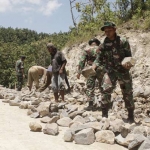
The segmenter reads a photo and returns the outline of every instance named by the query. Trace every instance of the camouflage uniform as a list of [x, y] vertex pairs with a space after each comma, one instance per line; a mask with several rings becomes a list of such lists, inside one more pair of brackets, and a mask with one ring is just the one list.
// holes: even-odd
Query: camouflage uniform
[[102, 107], [105, 108], [109, 109], [111, 97], [111, 94], [116, 86], [116, 81], [118, 80], [122, 91], [124, 102], [125, 100], [125, 105], [127, 109], [134, 109], [133, 95], [132, 90], [132, 79], [128, 69], [123, 68], [122, 64], [121, 66], [121, 61], [126, 57], [131, 57], [131, 51], [130, 46], [128, 42], [125, 38], [120, 38], [117, 34], [115, 40], [112, 41], [110, 40], [106, 37], [103, 44], [99, 47], [99, 51], [97, 51], [97, 57], [94, 63], [96, 66], [100, 66], [105, 69], [106, 72], [103, 78], [102, 84], [101, 86], [103, 90], [102, 91]]
[[17, 61], [16, 64], [15, 68], [16, 68], [17, 82], [17, 90], [20, 91], [21, 91], [23, 83], [23, 76], [22, 69], [24, 69], [24, 64], [22, 60], [21, 59]]
[[[98, 48], [98, 46], [91, 46], [86, 50], [84, 50], [82, 54], [79, 62], [79, 66], [78, 73], [81, 74], [81, 73], [84, 68], [86, 63], [87, 63], [87, 66], [91, 66], [96, 58], [96, 51]], [[102, 78], [104, 74], [102, 70], [98, 68], [96, 71], [96, 75], [94, 76], [92, 76], [88, 78], [86, 83], [87, 87], [87, 88], [86, 92], [85, 92], [88, 98], [86, 99], [89, 101], [94, 101], [94, 91], [96, 78], [98, 80], [99, 84], [99, 88], [101, 89], [100, 85], [101, 85]]]

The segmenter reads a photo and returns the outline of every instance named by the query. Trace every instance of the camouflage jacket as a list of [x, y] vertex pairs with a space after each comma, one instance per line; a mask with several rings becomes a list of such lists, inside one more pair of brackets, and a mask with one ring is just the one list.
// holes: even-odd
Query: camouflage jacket
[[96, 52], [98, 48], [98, 46], [89, 46], [88, 48], [84, 49], [82, 54], [81, 55], [78, 66], [78, 73], [81, 74], [81, 73], [87, 63], [87, 65], [92, 65], [94, 61], [96, 58], [97, 53]]
[[114, 70], [114, 71], [118, 71], [123, 72], [128, 70], [124, 69], [122, 65], [121, 64], [122, 60], [126, 57], [131, 57], [131, 51], [129, 43], [126, 39], [127, 38], [122, 38], [118, 36], [116, 36], [115, 40], [112, 41], [110, 40], [106, 37], [103, 43], [104, 44], [101, 44], [97, 52], [97, 56], [95, 61], [94, 62], [95, 65], [105, 69], [106, 72], [110, 72]]
[[16, 74], [18, 75], [22, 75], [22, 69], [24, 69], [24, 65], [23, 61], [19, 60], [16, 62], [15, 68], [16, 70]]

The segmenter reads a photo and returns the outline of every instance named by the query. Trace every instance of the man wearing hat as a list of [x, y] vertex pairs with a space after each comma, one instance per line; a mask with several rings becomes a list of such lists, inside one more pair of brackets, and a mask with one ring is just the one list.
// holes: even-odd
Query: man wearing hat
[[24, 56], [20, 56], [20, 57], [19, 61], [18, 59], [15, 66], [17, 78], [17, 91], [21, 91], [23, 83], [23, 78], [25, 78], [24, 69], [24, 61], [26, 57]]
[[105, 22], [103, 27], [100, 29], [105, 32], [106, 36], [104, 40], [103, 44], [101, 44], [98, 51], [97, 50], [97, 55], [96, 59], [93, 64], [93, 69], [96, 69], [98, 66], [105, 69], [106, 72], [103, 78], [102, 84], [101, 86], [103, 90], [102, 91], [102, 117], [108, 117], [108, 111], [110, 106], [111, 100], [111, 95], [113, 91], [116, 86], [116, 84], [117, 80], [119, 84], [123, 95], [123, 99], [125, 103], [125, 107], [127, 108], [128, 114], [128, 121], [130, 122], [134, 122], [134, 105], [132, 87], [132, 79], [129, 70], [132, 67], [127, 63], [123, 65], [121, 63], [124, 58], [132, 56], [130, 47], [129, 43], [126, 38], [122, 38], [116, 34], [116, 25], [112, 22]]
[[[79, 61], [78, 68], [77, 78], [79, 79], [83, 69], [84, 69], [85, 66], [92, 66], [93, 63], [96, 58], [96, 49], [97, 51], [99, 44], [100, 46], [100, 41], [96, 38], [92, 38], [94, 39], [90, 39], [88, 43], [90, 47], [88, 47], [84, 49]], [[100, 86], [101, 84], [102, 78], [104, 73], [102, 72], [104, 71], [99, 70], [99, 72], [96, 73], [96, 75], [91, 76], [87, 78], [87, 83], [86, 81], [87, 88], [85, 93], [86, 93], [88, 104], [88, 106], [84, 108], [84, 110], [89, 111], [95, 111], [96, 109], [97, 108], [93, 105], [95, 97], [94, 92], [95, 86], [95, 82], [97, 78], [98, 81]], [[98, 69], [96, 70], [98, 71]]]
[[47, 46], [47, 48], [51, 56], [52, 73], [52, 81], [51, 86], [54, 93], [55, 101], [58, 102], [59, 95], [57, 94], [60, 93], [62, 100], [63, 101], [64, 101], [64, 97], [65, 85], [65, 80], [66, 72], [65, 68], [67, 61], [64, 55], [61, 51], [58, 51], [56, 47], [51, 43], [48, 43]]

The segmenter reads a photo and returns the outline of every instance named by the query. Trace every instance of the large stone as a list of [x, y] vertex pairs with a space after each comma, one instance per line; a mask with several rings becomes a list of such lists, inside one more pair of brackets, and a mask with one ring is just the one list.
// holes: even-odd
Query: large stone
[[96, 132], [95, 137], [96, 135], [96, 141], [98, 142], [110, 144], [114, 144], [114, 142], [115, 136], [113, 132], [108, 130], [104, 130]]
[[36, 122], [30, 122], [29, 126], [31, 130], [32, 131], [36, 132], [40, 132], [42, 130], [42, 126], [38, 123]]
[[55, 123], [51, 123], [53, 124], [46, 124], [45, 129], [44, 127], [43, 131], [44, 134], [53, 135], [57, 135], [59, 131], [58, 125]]
[[48, 123], [56, 123], [58, 119], [59, 121], [60, 117], [58, 116], [54, 116], [51, 118], [50, 119]]
[[73, 122], [80, 122], [84, 124], [85, 123], [85, 119], [81, 116], [77, 115], [72, 121]]
[[39, 120], [43, 123], [47, 123], [52, 119], [50, 117], [46, 116], [44, 117]]
[[92, 128], [96, 131], [100, 131], [102, 128], [103, 126], [104, 125], [99, 122], [90, 122], [83, 124], [89, 128]]
[[115, 120], [110, 122], [110, 126], [109, 129], [114, 132], [121, 132], [122, 127], [124, 124], [123, 120], [119, 119], [117, 119]]
[[69, 125], [71, 132], [72, 130], [75, 134], [76, 133], [84, 129], [85, 129], [89, 127], [87, 126], [86, 125], [81, 123], [82, 122], [71, 122]]
[[110, 122], [108, 118], [105, 118], [103, 117], [100, 123], [101, 129], [104, 130], [108, 130], [109, 126], [110, 126]]
[[140, 145], [141, 145], [141, 144], [145, 139], [146, 141], [146, 137], [142, 136], [144, 135], [138, 135], [138, 134], [134, 136], [135, 138], [130, 144], [129, 142], [128, 148], [129, 150], [134, 148]]
[[115, 141], [119, 144], [124, 146], [128, 146], [130, 142], [131, 143], [134, 139], [134, 134], [129, 134], [125, 137], [127, 138], [123, 138], [120, 133], [119, 135], [115, 137]]
[[72, 119], [76, 117], [78, 115], [82, 115], [85, 111], [86, 110], [82, 110], [78, 111], [75, 111], [69, 114], [69, 117]]
[[4, 97], [1, 93], [0, 95], [0, 99], [4, 99]]
[[130, 66], [130, 67], [134, 66], [136, 62], [134, 58], [132, 57], [125, 57], [121, 63], [123, 65], [125, 65], [127, 62]]
[[74, 136], [74, 140], [76, 144], [80, 144], [87, 145], [94, 143], [95, 139], [95, 136], [92, 128], [87, 128], [89, 129], [84, 129], [76, 134]]
[[138, 150], [150, 150], [150, 140], [148, 139], [146, 139], [141, 145]]
[[27, 109], [29, 104], [26, 102], [21, 102], [19, 106], [20, 109]]
[[50, 102], [41, 102], [39, 106], [37, 108], [38, 113], [39, 111], [40, 117], [42, 117], [47, 116], [49, 113], [49, 106]]
[[68, 127], [69, 127], [69, 125], [72, 120], [72, 119], [69, 118], [69, 117], [65, 117], [60, 119], [58, 121], [57, 119], [57, 123], [59, 126]]
[[89, 78], [88, 77], [96, 75], [95, 69], [94, 71], [92, 68], [92, 66], [87, 66], [89, 67], [85, 67], [82, 71], [82, 74], [85, 78]]
[[32, 99], [31, 97], [31, 105], [37, 105], [41, 102], [39, 98], [37, 98], [33, 97]]
[[133, 132], [134, 134], [138, 134], [141, 135], [139, 134], [146, 136], [147, 136], [147, 132], [145, 127], [143, 126], [138, 126], [134, 128]]
[[72, 142], [73, 140], [73, 135], [74, 135], [72, 131], [71, 130], [67, 130], [64, 134], [64, 138], [63, 136], [65, 142]]
[[121, 134], [124, 139], [128, 134], [129, 133], [131, 132], [130, 127], [130, 125], [126, 124], [128, 125], [123, 125], [121, 128]]

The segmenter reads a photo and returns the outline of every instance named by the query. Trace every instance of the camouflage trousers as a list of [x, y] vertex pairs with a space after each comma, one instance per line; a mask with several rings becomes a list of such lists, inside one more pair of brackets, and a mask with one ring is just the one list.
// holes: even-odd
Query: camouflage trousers
[[132, 87], [132, 78], [129, 72], [130, 71], [126, 71], [123, 73], [112, 71], [114, 72], [109, 73], [105, 73], [104, 78], [103, 76], [102, 84], [101, 86], [103, 90], [102, 91], [102, 107], [105, 108], [109, 108], [109, 107], [111, 104], [111, 95], [113, 91], [116, 86], [116, 82], [118, 81], [123, 95], [123, 99], [125, 103], [125, 107], [128, 109], [134, 109], [134, 105]]
[[23, 76], [21, 75], [17, 75], [17, 91], [21, 91], [23, 83]]
[[97, 69], [96, 71], [96, 75], [94, 76], [89, 77], [87, 80], [86, 84], [87, 88], [85, 92], [85, 93], [87, 97], [87, 101], [94, 101], [95, 97], [94, 99], [95, 95], [94, 93], [96, 80], [98, 80], [98, 84], [100, 91], [102, 90], [101, 85], [102, 80], [104, 75], [104, 71], [100, 69]]

